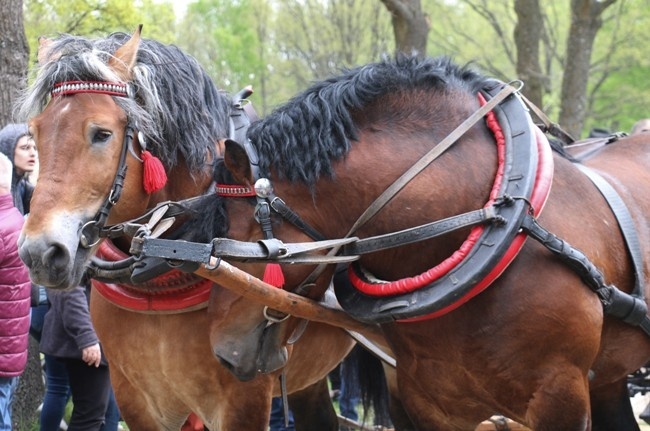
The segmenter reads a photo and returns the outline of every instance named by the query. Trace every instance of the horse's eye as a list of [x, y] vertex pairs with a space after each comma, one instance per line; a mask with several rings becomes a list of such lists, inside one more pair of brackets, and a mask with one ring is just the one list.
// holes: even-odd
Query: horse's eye
[[111, 138], [112, 134], [110, 131], [104, 130], [98, 130], [96, 131], [95, 131], [92, 137], [92, 143], [95, 144], [101, 144], [106, 142]]

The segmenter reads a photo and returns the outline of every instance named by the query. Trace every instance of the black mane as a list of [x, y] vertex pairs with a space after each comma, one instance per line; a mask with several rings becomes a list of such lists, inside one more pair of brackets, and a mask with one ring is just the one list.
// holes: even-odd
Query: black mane
[[269, 177], [271, 165], [283, 177], [293, 181], [302, 181], [313, 185], [321, 175], [332, 175], [332, 162], [344, 156], [350, 150], [351, 141], [357, 140], [357, 129], [352, 118], [352, 113], [388, 93], [412, 88], [438, 89], [454, 86], [474, 94], [489, 80], [467, 66], [459, 67], [446, 57], [420, 59], [415, 57], [400, 56], [395, 59], [370, 64], [346, 71], [341, 75], [317, 83], [278, 108], [263, 120], [254, 124], [251, 128], [248, 136], [257, 148], [260, 158], [260, 174]]

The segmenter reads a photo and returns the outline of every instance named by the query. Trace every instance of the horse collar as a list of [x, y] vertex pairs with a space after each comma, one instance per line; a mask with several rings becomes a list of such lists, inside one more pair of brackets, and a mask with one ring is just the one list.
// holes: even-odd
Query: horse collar
[[[342, 308], [358, 320], [376, 323], [419, 320], [441, 316], [457, 308], [487, 288], [505, 269], [515, 257], [523, 245], [527, 235], [521, 232], [521, 225], [528, 212], [539, 215], [549, 193], [553, 167], [549, 146], [544, 136], [533, 124], [519, 97], [513, 94], [487, 114], [487, 124], [495, 135], [500, 160], [497, 174], [487, 206], [502, 198], [509, 197], [512, 203], [498, 207], [499, 214], [506, 222], [475, 226], [459, 250], [447, 259], [419, 276], [392, 282], [374, 280], [356, 263], [349, 267], [350, 280], [356, 289], [341, 287], [336, 288], [336, 294]], [[485, 90], [486, 97], [491, 97], [500, 87]]]
[[[92, 284], [94, 289], [107, 300], [121, 308], [142, 313], [180, 313], [203, 308], [207, 306], [212, 284], [210, 280], [202, 278], [192, 273], [179, 269], [172, 269], [165, 263], [162, 274], [158, 275], [151, 279], [137, 284], [130, 282], [118, 282], [92, 278]], [[110, 240], [105, 240], [101, 244], [97, 253], [98, 257], [106, 262], [129, 262], [128, 256], [115, 247]]]

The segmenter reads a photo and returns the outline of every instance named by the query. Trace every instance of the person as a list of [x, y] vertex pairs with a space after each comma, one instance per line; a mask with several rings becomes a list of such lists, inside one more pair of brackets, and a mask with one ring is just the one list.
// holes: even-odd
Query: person
[[[357, 344], [340, 364], [340, 391], [338, 400], [339, 404], [340, 412], [342, 416], [357, 423], [359, 419], [357, 408], [360, 402], [360, 395], [359, 376], [353, 357], [362, 347]], [[349, 429], [345, 427], [340, 428], [344, 430]]]
[[[36, 146], [34, 141], [28, 133], [28, 126], [23, 123], [11, 123], [0, 129], [0, 153], [4, 154], [11, 162], [13, 166], [11, 182], [11, 192], [14, 205], [24, 217], [29, 213], [31, 197], [34, 189], [31, 176], [37, 168], [38, 160]], [[44, 288], [32, 284], [32, 306], [38, 306], [39, 300], [45, 298], [45, 293]], [[41, 321], [44, 311], [39, 309], [40, 314], [35, 317], [37, 324]]]
[[30, 319], [31, 285], [28, 270], [18, 255], [17, 240], [25, 219], [20, 212], [14, 205], [11, 192], [13, 165], [6, 155], [0, 153], [0, 431], [12, 431], [12, 421], [11, 416], [13, 398], [18, 379], [25, 369], [28, 353], [28, 332]]
[[91, 322], [88, 306], [89, 302], [90, 286], [87, 281], [83, 284], [68, 290], [47, 290], [50, 307], [45, 316], [40, 345], [41, 352], [49, 355], [64, 365], [67, 374], [73, 406], [72, 413], [68, 427], [68, 431], [96, 431], [102, 429], [111, 395], [111, 386], [108, 365]]
[[646, 118], [644, 119], [638, 120], [633, 126], [631, 130], [630, 135], [635, 135], [641, 133], [650, 132], [650, 119]]
[[30, 181], [29, 176], [36, 168], [38, 163], [36, 145], [28, 132], [28, 128], [26, 124], [18, 123], [10, 123], [0, 130], [0, 152], [7, 156], [13, 165], [11, 185], [11, 192], [15, 207], [24, 215], [29, 213], [29, 205], [34, 187]]
[[288, 409], [288, 421], [285, 421], [284, 408], [282, 397], [273, 397], [272, 401], [269, 425], [269, 431], [295, 431], [295, 427], [292, 410]]

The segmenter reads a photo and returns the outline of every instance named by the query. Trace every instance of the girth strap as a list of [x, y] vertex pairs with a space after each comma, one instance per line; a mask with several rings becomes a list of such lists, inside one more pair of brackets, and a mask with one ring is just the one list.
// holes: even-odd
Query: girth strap
[[645, 283], [644, 279], [643, 262], [638, 236], [634, 227], [632, 218], [626, 205], [620, 196], [607, 180], [600, 175], [594, 170], [580, 164], [574, 164], [584, 173], [585, 173], [596, 186], [604, 197], [616, 218], [624, 238], [633, 263], [635, 276], [635, 286], [632, 295], [641, 299], [644, 299], [644, 291]]
[[638, 326], [650, 337], [650, 319], [647, 315], [647, 306], [643, 300], [620, 290], [615, 285], [606, 285], [603, 275], [582, 252], [540, 226], [533, 216], [528, 215], [523, 219], [522, 229], [530, 236], [542, 244], [576, 272], [585, 284], [596, 293], [602, 304], [605, 313], [621, 319], [632, 326]]

